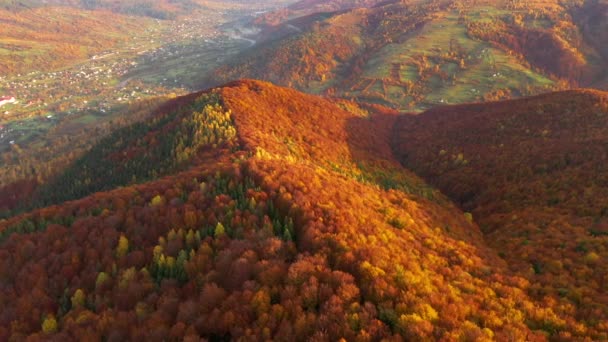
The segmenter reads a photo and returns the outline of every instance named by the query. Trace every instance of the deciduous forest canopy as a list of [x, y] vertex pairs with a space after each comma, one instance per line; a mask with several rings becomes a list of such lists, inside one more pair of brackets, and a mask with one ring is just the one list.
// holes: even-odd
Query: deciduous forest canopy
[[0, 341], [199, 341], [256, 340], [327, 341], [599, 341], [608, 339], [607, 261], [608, 255], [608, 79], [606, 74], [608, 5], [604, 0], [532, 1], [403, 0], [399, 1], [226, 1], [57, 1], [0, 1], [0, 57], [0, 88], [0, 306]]

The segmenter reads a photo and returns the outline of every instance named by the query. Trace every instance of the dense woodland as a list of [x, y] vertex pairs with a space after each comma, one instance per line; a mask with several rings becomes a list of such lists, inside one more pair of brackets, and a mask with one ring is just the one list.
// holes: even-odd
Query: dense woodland
[[508, 263], [510, 268], [527, 277], [532, 284], [528, 293], [540, 300], [552, 300], [562, 312], [571, 312], [588, 329], [604, 329], [608, 315], [608, 303], [604, 296], [606, 280], [606, 237], [608, 233], [608, 204], [606, 160], [608, 156], [606, 148], [608, 105], [608, 94], [595, 91], [572, 91], [485, 105], [467, 105], [439, 108], [415, 117], [404, 117], [398, 122], [394, 139], [396, 152], [406, 166], [426, 178], [465, 209], [471, 211], [485, 234], [486, 240]]
[[51, 204], [79, 198], [89, 194], [103, 190], [109, 190], [119, 186], [145, 181], [174, 172], [189, 164], [197, 152], [207, 147], [217, 148], [219, 146], [229, 148], [233, 145], [236, 133], [231, 121], [230, 112], [224, 112], [218, 102], [217, 94], [207, 94], [192, 100], [186, 105], [179, 105], [166, 114], [161, 108], [159, 115], [115, 131], [100, 141], [81, 158], [77, 160], [57, 177], [41, 187], [35, 195], [38, 205]]
[[[580, 85], [605, 86], [606, 36], [601, 34], [608, 8], [602, 1], [379, 1], [305, 0], [255, 19], [261, 30], [259, 44], [231, 64], [216, 70], [218, 80], [254, 76], [326, 96], [309, 95], [261, 81], [242, 80], [182, 97], [148, 99], [120, 109], [129, 115], [72, 136], [73, 127], [57, 127], [57, 144], [30, 152], [13, 143], [0, 169], [0, 341], [125, 341], [271, 340], [320, 341], [533, 341], [608, 340], [607, 282], [608, 204], [608, 93], [595, 90], [572, 90], [508, 101], [437, 107], [416, 115], [396, 111], [445, 102], [442, 96], [460, 91], [457, 102], [498, 100]], [[56, 1], [43, 5], [67, 5], [169, 19], [195, 7], [224, 8], [216, 1], [127, 1]], [[23, 43], [47, 38], [32, 35], [25, 23], [42, 2], [0, 1]], [[99, 43], [73, 53], [57, 36], [56, 58], [76, 60], [123, 40], [109, 29]], [[53, 25], [72, 34], [91, 20], [67, 8]], [[116, 30], [139, 30], [147, 18], [114, 23]], [[14, 46], [7, 50], [32, 62], [38, 61]], [[442, 49], [428, 43], [435, 40], [446, 44]], [[18, 72], [14, 65], [0, 65], [10, 72]], [[82, 38], [86, 41], [100, 32], [94, 30]], [[64, 28], [71, 15], [77, 24]]]
[[[462, 212], [397, 162], [392, 155], [391, 128], [403, 119], [388, 109], [316, 97], [257, 81], [240, 81], [210, 92], [194, 94], [168, 103], [175, 107], [143, 127], [137, 124], [109, 138], [91, 151], [110, 158], [119, 157], [146, 163], [160, 162], [140, 142], [158, 138], [157, 151], [176, 147], [175, 141], [189, 141], [180, 152], [192, 147], [192, 154], [170, 161], [189, 160], [185, 170], [138, 185], [121, 187], [0, 221], [0, 339], [123, 340], [241, 339], [352, 340], [536, 340], [608, 337], [606, 321], [598, 315], [593, 322], [576, 312], [576, 303], [564, 303], [559, 294], [537, 292], [548, 286], [547, 278], [539, 279], [513, 270], [494, 249], [488, 247], [471, 214]], [[124, 163], [131, 168], [121, 171], [139, 175], [138, 164]], [[117, 167], [110, 163], [96, 166], [110, 171]], [[165, 132], [170, 139], [161, 139], [155, 132]], [[210, 145], [211, 132], [220, 141]], [[111, 181], [111, 172], [102, 176]], [[108, 153], [115, 146], [117, 154]]]
[[59, 125], [50, 132], [49, 139], [42, 144], [27, 147], [23, 147], [18, 144], [11, 145], [11, 149], [3, 154], [0, 166], [0, 217], [10, 216], [11, 212], [21, 211], [28, 207], [38, 187], [42, 185], [50, 186], [50, 184], [95, 145], [103, 137], [124, 127], [165, 113], [165, 109], [161, 105], [169, 99], [168, 97], [160, 97], [136, 102], [117, 109], [117, 113], [112, 117], [104, 120], [100, 120], [94, 125], [80, 126], [68, 123]]

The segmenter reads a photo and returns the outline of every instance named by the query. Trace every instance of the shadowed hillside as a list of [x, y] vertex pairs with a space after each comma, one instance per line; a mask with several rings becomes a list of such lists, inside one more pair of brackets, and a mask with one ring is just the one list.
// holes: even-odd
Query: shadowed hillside
[[564, 312], [576, 312], [575, 316], [589, 329], [604, 329], [608, 315], [608, 302], [604, 295], [607, 251], [605, 247], [608, 232], [607, 151], [608, 127], [608, 93], [589, 90], [575, 90], [512, 101], [436, 108], [417, 116], [402, 116], [395, 128], [394, 145], [396, 153], [405, 166], [413, 170], [438, 187], [467, 211], [471, 211], [485, 234], [486, 240], [509, 264], [510, 268], [527, 277], [532, 283], [527, 293], [538, 299], [555, 301]]
[[[584, 36], [602, 56], [605, 61], [608, 57], [608, 33], [608, 2], [605, 0], [591, 0], [585, 2], [575, 13], [574, 17]], [[601, 89], [608, 89], [608, 73], [604, 67], [604, 70], [599, 70], [599, 74], [597, 78], [598, 82], [591, 85]]]
[[[42, 209], [0, 222], [0, 339], [119, 340], [243, 339], [310, 340], [438, 340], [533, 340], [589, 336], [599, 339], [606, 337], [602, 325], [581, 329], [581, 323], [550, 301], [529, 297], [530, 282], [508, 271], [505, 263], [485, 244], [477, 225], [438, 193], [415, 191], [425, 184], [392, 159], [389, 131], [399, 117], [387, 109], [316, 97], [257, 81], [239, 81], [215, 90], [191, 95], [167, 104], [173, 108], [150, 122], [146, 133], [116, 136], [96, 148], [102, 156], [157, 163], [163, 140], [157, 132], [166, 132], [168, 145], [192, 152], [170, 175], [135, 184]], [[107, 171], [98, 171], [108, 181], [123, 175], [108, 172], [116, 167], [108, 162]], [[125, 163], [121, 174], [138, 171], [138, 164]], [[141, 132], [137, 125], [124, 132]], [[82, 168], [91, 163], [84, 156]]]

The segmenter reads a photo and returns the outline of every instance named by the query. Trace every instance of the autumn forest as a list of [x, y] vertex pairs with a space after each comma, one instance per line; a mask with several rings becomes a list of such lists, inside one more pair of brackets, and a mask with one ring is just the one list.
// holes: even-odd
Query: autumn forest
[[[606, 84], [606, 38], [596, 30], [608, 25], [608, 4], [602, 1], [303, 1], [280, 1], [236, 23], [197, 23], [202, 26], [234, 31], [213, 36], [228, 48], [230, 39], [254, 41], [196, 77], [203, 90], [158, 83], [157, 76], [134, 68], [111, 82], [111, 88], [156, 86], [158, 93], [122, 104], [113, 114], [79, 126], [68, 116], [54, 128], [10, 144], [0, 160], [0, 341], [608, 341], [608, 94]], [[64, 57], [65, 49], [52, 47], [75, 34], [66, 29], [49, 48], [54, 55], [40, 67], [55, 72], [122, 43], [126, 32], [142, 32], [138, 25], [167, 25], [211, 10], [241, 15], [248, 5], [238, 1], [78, 2], [0, 2], [0, 10], [11, 14], [13, 27], [22, 27], [30, 15], [43, 24], [46, 5], [64, 16], [78, 16], [75, 26], [101, 25], [95, 14], [117, 18], [109, 32], [91, 31], [105, 41]], [[163, 45], [140, 63], [167, 63], [181, 57]], [[0, 66], [16, 72], [33, 67], [16, 60]], [[64, 127], [87, 127], [80, 134], [57, 134]], [[0, 128], [23, 121], [7, 114]], [[0, 43], [9, 28], [0, 20]], [[175, 23], [170, 32], [191, 32]], [[159, 30], [154, 39], [168, 39]]]

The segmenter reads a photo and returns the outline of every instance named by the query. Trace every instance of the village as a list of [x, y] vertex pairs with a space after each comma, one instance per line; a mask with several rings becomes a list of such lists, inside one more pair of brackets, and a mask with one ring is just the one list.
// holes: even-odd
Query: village
[[[49, 72], [33, 71], [27, 74], [19, 74], [12, 77], [0, 76], [0, 153], [16, 144], [23, 147], [33, 141], [32, 137], [44, 136], [44, 131], [69, 120], [90, 124], [98, 118], [112, 115], [116, 108], [139, 101], [169, 94], [179, 95], [195, 90], [203, 76], [227, 57], [249, 46], [248, 42], [236, 39], [226, 32], [224, 25], [249, 13], [239, 10], [238, 13], [223, 12], [212, 15], [197, 15], [182, 20], [169, 22], [157, 20], [142, 36], [132, 38], [126, 45], [91, 56], [88, 60], [64, 69]], [[256, 6], [249, 14], [260, 10]]]
[[4, 106], [6, 104], [10, 104], [17, 103], [17, 101], [14, 97], [10, 96], [4, 96], [0, 97], [0, 107]]

